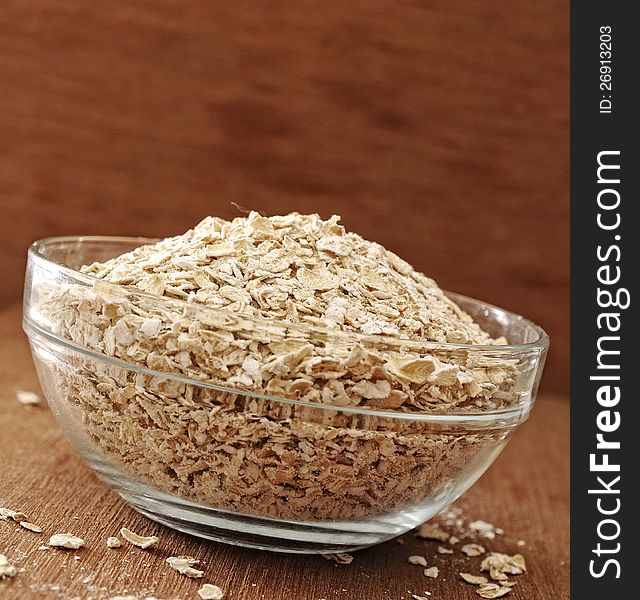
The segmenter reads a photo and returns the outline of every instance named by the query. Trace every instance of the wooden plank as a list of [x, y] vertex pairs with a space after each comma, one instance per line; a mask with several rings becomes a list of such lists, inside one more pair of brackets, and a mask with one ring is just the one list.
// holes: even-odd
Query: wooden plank
[[[159, 526], [134, 512], [92, 474], [65, 439], [46, 406], [24, 407], [15, 400], [15, 389], [39, 390], [25, 338], [20, 329], [20, 310], [16, 306], [0, 314], [0, 506], [19, 508], [46, 530], [41, 535], [21, 529], [11, 521], [0, 522], [0, 550], [24, 570], [13, 579], [0, 581], [0, 598], [101, 599], [130, 594], [141, 600], [147, 595], [162, 599], [197, 599], [196, 592], [202, 582], [183, 578], [163, 563], [168, 555], [188, 554], [201, 560], [207, 580], [222, 587], [230, 600], [328, 599], [333, 600], [409, 600], [412, 595], [432, 591], [432, 599], [469, 600], [476, 597], [471, 587], [457, 579], [459, 570], [478, 570], [479, 559], [467, 559], [458, 552], [452, 556], [436, 554], [437, 543], [421, 541], [407, 533], [403, 546], [393, 541], [356, 553], [352, 565], [337, 565], [316, 556], [291, 556], [243, 549], [193, 538]], [[531, 420], [518, 431], [503, 454], [488, 472], [458, 503], [468, 520], [482, 519], [505, 529], [505, 534], [484, 545], [493, 550], [524, 553], [529, 573], [518, 577], [510, 598], [520, 600], [551, 598], [562, 600], [569, 597], [568, 566], [569, 485], [568, 404], [564, 398], [547, 394], [540, 400]], [[105, 547], [106, 537], [117, 534], [122, 525], [146, 534], [159, 535], [160, 546], [147, 552], [128, 546], [113, 551]], [[52, 533], [69, 531], [84, 537], [88, 546], [79, 551], [37, 550]], [[429, 564], [439, 566], [441, 573], [437, 580], [424, 578], [421, 568], [407, 564], [409, 554], [424, 554]], [[521, 539], [527, 543], [523, 548], [516, 543]]]
[[529, 2], [465, 0], [453, 4], [405, 0], [186, 2], [175, 0], [88, 2], [77, 0], [21, 0], [0, 5], [0, 303], [18, 301], [27, 245], [36, 238], [63, 234], [167, 235], [182, 232], [208, 214], [230, 217], [238, 214], [232, 202], [272, 214], [295, 211], [343, 214], [347, 227], [382, 243], [450, 289], [513, 309], [546, 326], [553, 341], [546, 377], [549, 389], [568, 392], [568, 2], [564, 0]]

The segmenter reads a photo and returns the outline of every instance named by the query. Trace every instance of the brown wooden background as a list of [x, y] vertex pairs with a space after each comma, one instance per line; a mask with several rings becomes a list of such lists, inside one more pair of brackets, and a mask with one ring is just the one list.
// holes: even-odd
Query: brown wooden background
[[231, 2], [156, 0], [89, 2], [83, 0], [4, 0], [0, 8], [0, 306], [19, 300], [26, 248], [33, 239], [60, 234], [106, 234], [165, 235], [183, 231], [209, 213], [229, 217], [238, 213], [232, 202], [271, 214], [293, 210], [343, 214], [345, 225], [393, 249], [446, 287], [508, 307], [537, 321], [549, 331], [553, 342], [545, 387], [566, 392], [568, 354], [568, 3], [564, 0], [516, 1], [292, 0], [235, 0]]

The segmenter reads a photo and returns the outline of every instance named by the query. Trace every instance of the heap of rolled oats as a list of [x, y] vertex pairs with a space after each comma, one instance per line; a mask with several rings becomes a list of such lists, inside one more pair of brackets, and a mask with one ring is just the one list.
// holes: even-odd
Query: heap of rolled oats
[[[443, 430], [414, 421], [328, 409], [326, 405], [418, 413], [490, 410], [517, 402], [518, 369], [497, 358], [481, 358], [463, 349], [442, 349], [432, 343], [501, 345], [505, 340], [493, 340], [431, 280], [383, 247], [344, 230], [337, 216], [325, 221], [316, 215], [293, 214], [268, 218], [253, 213], [230, 222], [210, 217], [188, 232], [81, 269], [96, 278], [91, 286], [67, 285], [41, 289], [43, 310], [55, 333], [77, 344], [136, 366], [228, 388], [219, 391], [78, 356], [75, 362], [58, 366], [58, 383], [81, 417], [86, 436], [111, 460], [134, 477], [171, 493], [225, 510], [290, 519], [361, 518], [418, 502], [454, 480], [473, 455], [500, 442], [504, 434]], [[285, 404], [276, 398], [303, 400], [311, 406]]]

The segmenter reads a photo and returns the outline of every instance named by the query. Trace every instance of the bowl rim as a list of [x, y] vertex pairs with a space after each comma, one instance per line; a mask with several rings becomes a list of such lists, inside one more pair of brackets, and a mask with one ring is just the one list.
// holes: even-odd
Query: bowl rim
[[527, 419], [533, 407], [536, 389], [532, 388], [526, 395], [527, 400], [505, 408], [481, 411], [457, 412], [453, 411], [436, 413], [432, 412], [402, 411], [379, 409], [363, 406], [346, 406], [281, 397], [250, 390], [219, 385], [206, 380], [199, 380], [169, 372], [155, 370], [144, 366], [129, 362], [117, 357], [112, 357], [89, 349], [69, 340], [58, 337], [43, 329], [25, 315], [23, 319], [23, 329], [32, 344], [42, 344], [41, 338], [45, 339], [48, 344], [52, 344], [110, 366], [149, 376], [224, 393], [229, 393], [249, 398], [253, 398], [300, 407], [366, 417], [375, 417], [437, 425], [442, 427], [451, 426], [463, 426], [479, 428], [506, 430], [519, 425]]
[[164, 301], [174, 306], [185, 306], [192, 310], [199, 308], [236, 319], [240, 317], [245, 320], [256, 323], [284, 325], [288, 328], [311, 333], [319, 333], [347, 339], [386, 342], [393, 339], [394, 342], [421, 343], [425, 349], [431, 348], [443, 351], [450, 350], [484, 351], [504, 353], [513, 352], [536, 351], [541, 353], [547, 350], [550, 342], [549, 337], [544, 329], [527, 318], [506, 309], [454, 292], [443, 290], [446, 295], [455, 302], [459, 299], [480, 304], [486, 309], [500, 312], [521, 323], [537, 334], [537, 338], [529, 342], [516, 344], [495, 345], [485, 344], [467, 344], [440, 342], [418, 338], [408, 338], [378, 334], [367, 334], [338, 330], [328, 330], [317, 326], [295, 323], [285, 323], [280, 320], [241, 314], [188, 301], [147, 292], [134, 286], [126, 286], [98, 278], [73, 268], [46, 255], [43, 250], [51, 244], [93, 242], [109, 242], [134, 243], [139, 246], [156, 243], [162, 238], [123, 236], [109, 236], [92, 235], [88, 236], [53, 236], [34, 241], [28, 249], [28, 258], [35, 256], [40, 261], [54, 266], [58, 270], [74, 278], [79, 278], [87, 282], [99, 282], [108, 289], [131, 291], [160, 303]]

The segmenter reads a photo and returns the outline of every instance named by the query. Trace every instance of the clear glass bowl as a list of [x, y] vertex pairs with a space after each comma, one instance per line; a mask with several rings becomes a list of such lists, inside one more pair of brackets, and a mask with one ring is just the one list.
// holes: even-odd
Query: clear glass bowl
[[449, 296], [494, 337], [505, 336], [510, 345], [464, 345], [361, 335], [247, 317], [102, 281], [78, 271], [82, 265], [111, 258], [152, 240], [136, 238], [68, 237], [37, 241], [29, 250], [24, 302], [24, 324], [43, 391], [64, 432], [94, 471], [134, 508], [155, 521], [197, 536], [228, 543], [276, 551], [310, 553], [344, 552], [379, 543], [410, 530], [449, 505], [482, 475], [532, 408], [548, 344], [546, 333], [526, 319], [498, 308], [454, 294]]

